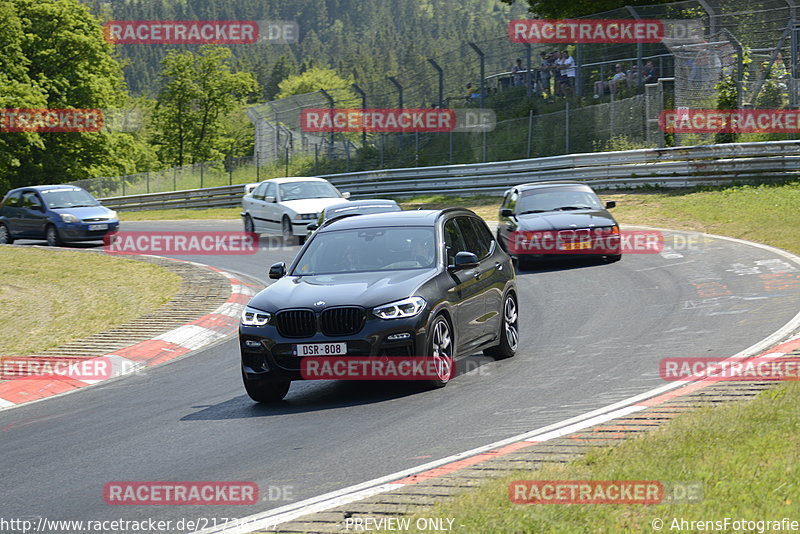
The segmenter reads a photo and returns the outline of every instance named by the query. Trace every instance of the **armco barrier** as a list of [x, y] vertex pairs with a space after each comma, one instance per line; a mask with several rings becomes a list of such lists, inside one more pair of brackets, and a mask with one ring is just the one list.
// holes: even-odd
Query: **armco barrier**
[[[606, 189], [647, 186], [680, 187], [695, 185], [719, 185], [735, 181], [776, 180], [799, 174], [800, 168], [800, 141], [774, 141], [667, 148], [643, 149], [627, 151], [579, 154], [486, 163], [394, 169], [323, 175], [341, 190], [351, 192], [353, 198], [437, 194], [468, 195], [482, 193], [499, 193], [513, 185], [528, 182], [559, 180], [585, 181], [596, 187]], [[244, 185], [235, 185], [173, 192], [144, 194], [101, 199], [106, 206], [123, 210], [226, 207], [239, 205], [244, 192]]]

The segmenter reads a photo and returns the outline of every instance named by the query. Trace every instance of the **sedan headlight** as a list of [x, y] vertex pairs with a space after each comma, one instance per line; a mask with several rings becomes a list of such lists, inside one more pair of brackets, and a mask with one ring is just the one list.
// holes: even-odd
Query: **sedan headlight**
[[80, 222], [80, 219], [74, 215], [69, 213], [62, 213], [64, 214], [60, 214], [60, 216], [63, 222], [68, 223], [76, 223]]
[[246, 306], [241, 315], [241, 323], [246, 326], [263, 326], [267, 324], [271, 317], [271, 313]]
[[301, 220], [315, 220], [318, 218], [318, 214], [314, 213], [311, 213], [307, 214], [297, 214], [294, 218]]
[[109, 219], [117, 219], [118, 217], [118, 215], [116, 211], [112, 210], [110, 210], [108, 214]]
[[373, 308], [373, 314], [380, 318], [385, 319], [404, 318], [413, 317], [419, 314], [425, 307], [427, 303], [423, 298], [415, 296]]

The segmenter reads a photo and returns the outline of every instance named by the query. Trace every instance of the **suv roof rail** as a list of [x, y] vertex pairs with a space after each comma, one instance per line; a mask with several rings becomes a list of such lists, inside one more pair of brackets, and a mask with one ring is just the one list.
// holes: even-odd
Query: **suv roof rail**
[[460, 207], [451, 207], [442, 209], [440, 213], [437, 217], [437, 219], [446, 214], [453, 212], [465, 212], [469, 214], [476, 215], [473, 211], [466, 208]]
[[317, 231], [327, 226], [336, 221], [349, 217], [357, 216], [363, 214], [355, 213], [346, 213], [344, 214], [338, 215], [324, 221], [317, 229]]

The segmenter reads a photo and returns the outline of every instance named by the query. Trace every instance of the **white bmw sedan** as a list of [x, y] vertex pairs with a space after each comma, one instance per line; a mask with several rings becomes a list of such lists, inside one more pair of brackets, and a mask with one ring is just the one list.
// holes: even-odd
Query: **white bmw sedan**
[[341, 193], [325, 179], [304, 177], [276, 178], [245, 186], [245, 194], [242, 200], [242, 215], [245, 231], [249, 232], [281, 234], [288, 244], [296, 237], [299, 244], [304, 244], [307, 232], [306, 226], [317, 219], [321, 211], [327, 206], [340, 203], [349, 197], [349, 193]]

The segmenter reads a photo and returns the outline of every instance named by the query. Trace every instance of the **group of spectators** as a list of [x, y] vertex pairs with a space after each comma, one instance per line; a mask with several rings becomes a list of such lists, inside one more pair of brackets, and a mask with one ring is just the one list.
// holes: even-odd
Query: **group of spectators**
[[644, 64], [641, 74], [637, 65], [633, 65], [626, 71], [621, 63], [616, 63], [614, 74], [607, 80], [599, 80], [594, 83], [594, 99], [600, 98], [602, 95], [611, 94], [616, 94], [623, 85], [634, 87], [642, 83], [653, 83], [657, 82], [658, 76], [657, 70], [652, 61], [649, 61]]
[[[531, 68], [530, 81], [533, 93], [546, 99], [556, 97], [570, 97], [574, 95], [577, 75], [577, 64], [567, 49], [557, 52], [541, 52], [538, 66]], [[634, 63], [627, 71], [621, 63], [615, 64], [615, 72], [606, 80], [599, 80], [594, 83], [594, 98], [599, 98], [603, 95], [615, 94], [624, 86], [634, 87], [641, 83], [656, 83], [658, 78], [658, 72], [652, 61], [647, 61], [640, 72]], [[510, 86], [528, 86], [528, 73], [521, 58], [517, 58], [515, 64], [511, 70]], [[467, 93], [466, 101], [471, 102], [481, 97], [478, 92], [471, 84], [467, 86]]]
[[[532, 69], [531, 78], [534, 93], [544, 97], [560, 96], [565, 97], [573, 95], [575, 90], [575, 82], [577, 74], [577, 69], [575, 61], [568, 50], [565, 49], [559, 52], [540, 52], [540, 64]], [[512, 77], [511, 84], [515, 86], [522, 86], [526, 85], [527, 68], [523, 67], [521, 58], [517, 58], [516, 63], [511, 70]]]

